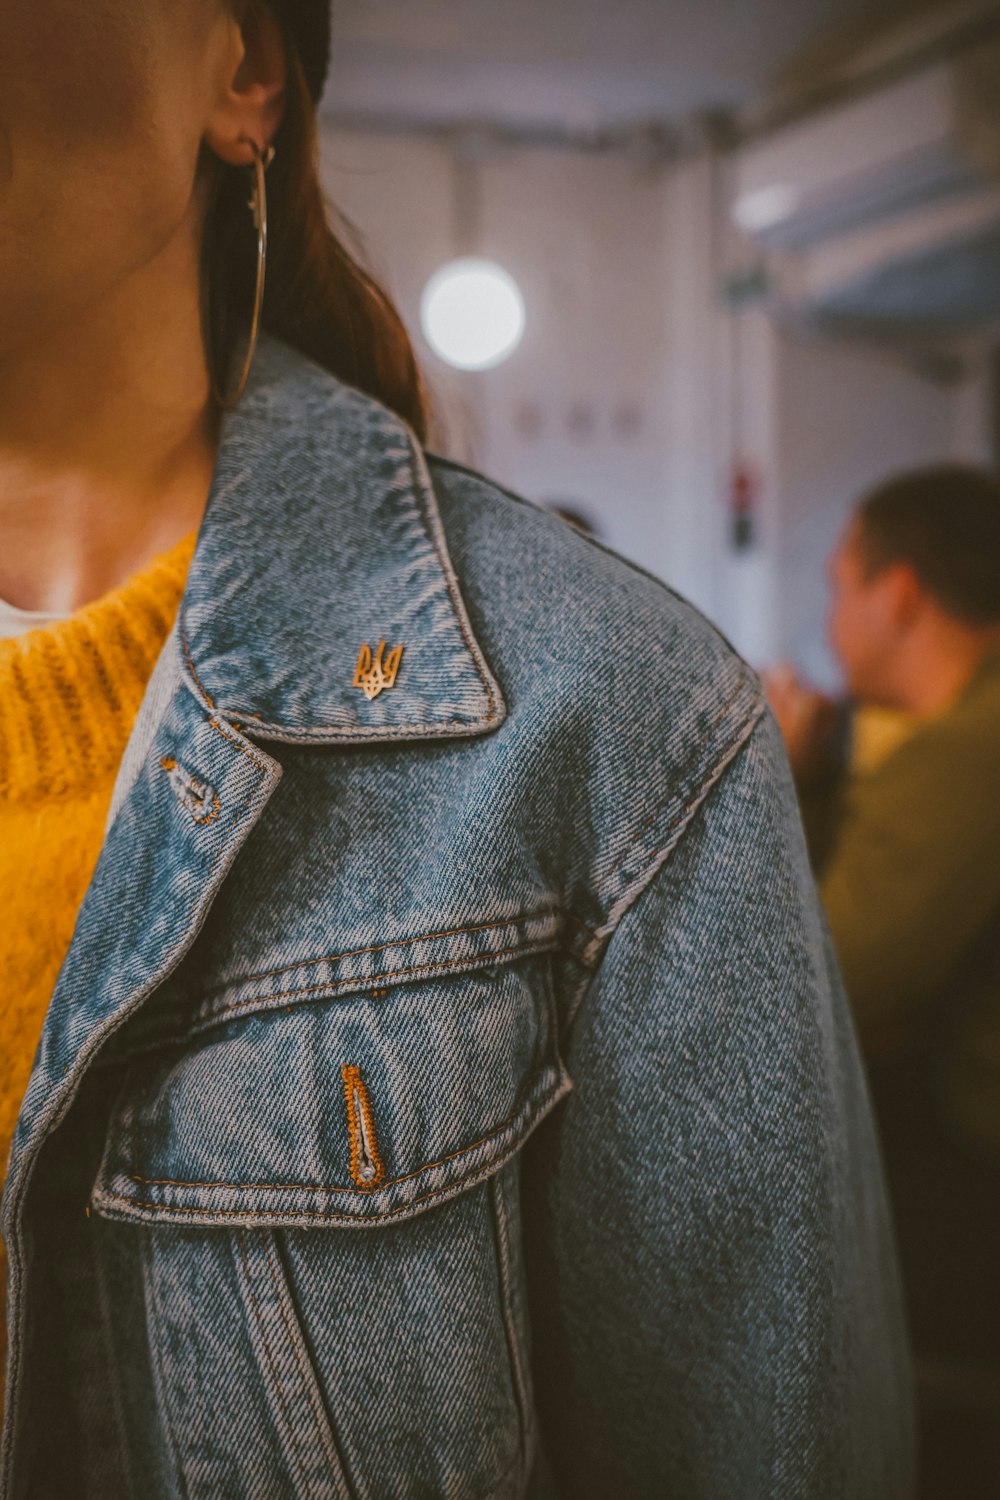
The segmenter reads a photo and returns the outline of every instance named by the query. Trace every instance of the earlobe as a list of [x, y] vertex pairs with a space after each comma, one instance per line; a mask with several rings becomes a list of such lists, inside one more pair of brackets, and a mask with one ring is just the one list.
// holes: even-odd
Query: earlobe
[[210, 129], [205, 133], [204, 142], [222, 162], [232, 166], [251, 167], [259, 154], [268, 165], [273, 152], [269, 136], [262, 130], [250, 130], [236, 134], [229, 131], [222, 133]]
[[204, 133], [204, 143], [222, 160], [230, 165], [251, 166], [254, 160], [253, 142], [262, 153], [274, 138], [284, 116], [287, 78], [286, 44], [280, 26], [268, 6], [249, 7], [244, 20], [235, 33], [234, 66]]

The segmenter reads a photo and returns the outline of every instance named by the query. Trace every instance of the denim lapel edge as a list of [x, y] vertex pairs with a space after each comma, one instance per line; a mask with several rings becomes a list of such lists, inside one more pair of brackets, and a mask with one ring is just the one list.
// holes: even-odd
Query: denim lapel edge
[[[430, 474], [419, 442], [402, 419], [275, 339], [263, 339], [247, 394], [223, 427], [213, 483], [179, 611], [180, 642], [189, 676], [207, 706], [254, 737], [291, 743], [371, 742], [476, 735], [497, 728], [507, 715], [502, 693], [475, 634], [449, 552]], [[353, 680], [363, 647], [376, 654], [379, 641], [402, 650], [398, 681], [370, 699]]]
[[19, 1393], [18, 1370], [24, 1339], [24, 1247], [21, 1209], [44, 1143], [65, 1118], [95, 1057], [106, 1041], [152, 994], [182, 960], [197, 935], [232, 864], [264, 810], [281, 776], [280, 764], [201, 704], [184, 675], [174, 630], [157, 662], [158, 682], [144, 700], [131, 737], [105, 839], [54, 988], [13, 1139], [2, 1203], [2, 1226], [9, 1266], [7, 1401], [4, 1424], [0, 1494], [8, 1494]]

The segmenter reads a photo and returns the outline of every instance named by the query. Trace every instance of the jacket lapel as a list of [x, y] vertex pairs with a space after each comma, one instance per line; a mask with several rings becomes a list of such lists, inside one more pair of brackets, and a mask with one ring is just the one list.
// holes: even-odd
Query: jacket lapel
[[[418, 445], [402, 422], [278, 342], [264, 340], [249, 391], [224, 428], [212, 487], [177, 620], [160, 656], [126, 749], [112, 801], [105, 841], [53, 994], [14, 1140], [3, 1215], [10, 1230], [40, 1144], [66, 1112], [95, 1053], [179, 964], [204, 922], [228, 870], [263, 812], [282, 772], [258, 740], [316, 743], [388, 741], [483, 733], [500, 725], [507, 710], [477, 643], [449, 560], [434, 497]], [[402, 648], [395, 684], [372, 696], [354, 682], [362, 647], [374, 653]]]
[[15, 1131], [4, 1198], [5, 1234], [10, 1235], [20, 1194], [41, 1143], [69, 1107], [90, 1062], [107, 1039], [177, 966], [203, 923], [225, 875], [265, 807], [281, 775], [280, 764], [199, 705], [186, 686], [179, 681], [143, 734], [145, 752], [127, 795], [111, 825], [78, 915], [72, 940], [58, 976]]
[[[282, 344], [266, 340], [258, 352], [253, 381], [222, 435], [212, 501], [204, 518], [181, 611], [181, 642], [191, 675], [206, 703], [267, 739], [311, 743], [411, 739], [474, 734], [497, 727], [505, 712], [499, 688], [478, 646], [455, 578], [423, 454], [408, 427], [381, 406], [338, 382]], [[370, 697], [355, 680], [359, 656], [376, 656], [383, 641], [385, 658], [401, 647], [395, 684]]]

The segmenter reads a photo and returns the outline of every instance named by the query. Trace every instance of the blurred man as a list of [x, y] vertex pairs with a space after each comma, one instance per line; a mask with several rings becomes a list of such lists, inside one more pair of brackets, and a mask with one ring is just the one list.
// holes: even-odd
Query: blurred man
[[[1000, 717], [1000, 482], [982, 471], [949, 465], [903, 475], [883, 485], [859, 505], [831, 563], [830, 635], [853, 703], [905, 715], [905, 731], [869, 768], [848, 774], [843, 715], [836, 706], [804, 688], [786, 667], [769, 675], [768, 687], [799, 785], [811, 852], [869, 1069], [883, 1135], [925, 1402], [938, 1412], [949, 1401], [1000, 1424]], [[974, 1454], [976, 1438], [963, 1439], [960, 1457], [981, 1484], [991, 1471], [983, 1435], [983, 1454]], [[963, 1495], [953, 1444], [948, 1459], [952, 1496]], [[935, 1435], [925, 1429], [928, 1464], [934, 1464]]]

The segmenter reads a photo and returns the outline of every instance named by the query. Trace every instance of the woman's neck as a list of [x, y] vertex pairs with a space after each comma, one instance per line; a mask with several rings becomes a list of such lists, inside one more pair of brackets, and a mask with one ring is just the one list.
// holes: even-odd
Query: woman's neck
[[0, 352], [0, 596], [21, 608], [57, 612], [73, 611], [110, 590], [198, 525], [207, 499], [218, 437], [218, 412], [211, 399], [200, 325], [196, 271], [179, 239], [105, 298], [39, 334], [30, 346]]

